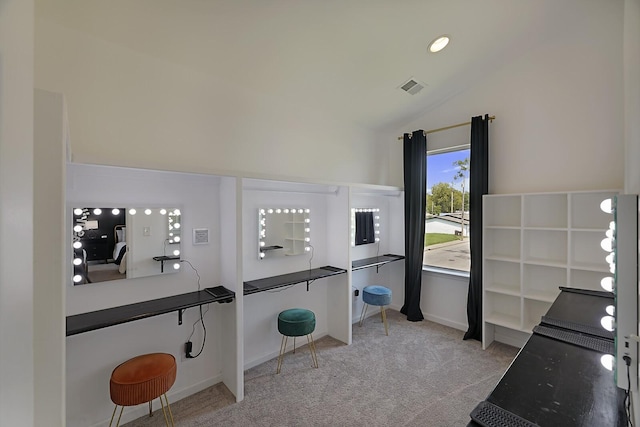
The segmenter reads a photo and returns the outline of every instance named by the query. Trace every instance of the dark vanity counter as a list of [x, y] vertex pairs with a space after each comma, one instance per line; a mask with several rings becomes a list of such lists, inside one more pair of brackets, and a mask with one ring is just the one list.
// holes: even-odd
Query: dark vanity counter
[[332, 276], [346, 273], [347, 270], [331, 266], [325, 266], [323, 267], [306, 270], [275, 276], [244, 282], [244, 295], [247, 295], [305, 282], [309, 285], [314, 280]]
[[66, 317], [66, 337], [90, 331], [133, 321], [177, 311], [179, 315], [179, 323], [182, 318], [182, 310], [193, 307], [216, 302], [222, 303], [230, 302], [235, 298], [235, 294], [222, 286], [211, 288], [206, 288], [212, 291], [203, 290], [147, 301], [74, 315]]
[[378, 267], [386, 264], [392, 262], [405, 259], [405, 257], [401, 255], [389, 254], [385, 254], [383, 255], [369, 258], [358, 260], [352, 262], [352, 271], [353, 271], [370, 267]]
[[538, 326], [534, 328], [532, 335], [489, 396], [472, 411], [470, 426], [516, 425], [524, 427], [533, 426], [603, 426], [620, 427], [628, 425], [624, 404], [625, 392], [616, 385], [614, 372], [604, 367], [601, 360], [607, 354], [614, 355], [614, 341], [612, 336], [600, 326], [600, 320], [606, 313], [606, 307], [613, 304], [613, 295], [609, 293], [561, 287], [561, 292]]

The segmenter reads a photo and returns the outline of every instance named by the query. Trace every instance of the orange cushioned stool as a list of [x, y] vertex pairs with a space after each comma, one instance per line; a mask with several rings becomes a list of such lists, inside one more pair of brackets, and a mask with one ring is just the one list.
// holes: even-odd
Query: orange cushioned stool
[[[152, 416], [152, 400], [159, 397], [166, 424], [173, 426], [174, 422], [166, 393], [174, 383], [176, 378], [176, 362], [173, 355], [164, 353], [153, 353], [135, 357], [119, 365], [113, 370], [110, 381], [110, 396], [115, 405], [110, 424], [111, 427], [118, 406], [122, 406], [116, 425], [118, 427], [124, 406], [134, 406], [148, 402], [150, 416]], [[167, 408], [165, 412], [165, 401]]]

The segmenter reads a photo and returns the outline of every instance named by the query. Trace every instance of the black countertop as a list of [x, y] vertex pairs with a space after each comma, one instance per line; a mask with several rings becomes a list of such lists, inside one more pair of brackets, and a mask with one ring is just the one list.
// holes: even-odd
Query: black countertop
[[306, 270], [280, 275], [244, 282], [244, 295], [252, 294], [304, 282], [308, 284], [317, 279], [346, 273], [345, 269], [329, 266]]
[[218, 297], [203, 290], [121, 306], [74, 315], [66, 316], [66, 337], [98, 329], [142, 319], [205, 304], [216, 302], [230, 302], [235, 298], [235, 294], [222, 286], [211, 288], [217, 291]]

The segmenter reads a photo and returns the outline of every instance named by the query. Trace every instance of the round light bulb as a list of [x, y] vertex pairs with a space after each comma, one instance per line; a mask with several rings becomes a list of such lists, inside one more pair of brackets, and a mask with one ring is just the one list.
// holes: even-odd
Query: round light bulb
[[603, 316], [601, 320], [601, 325], [604, 329], [608, 331], [612, 331], [614, 330], [615, 320], [612, 316]]
[[135, 215], [137, 211], [135, 210], [137, 209], [132, 208], [128, 211], [130, 215]]
[[173, 266], [174, 270], [176, 270], [180, 269], [180, 264], [178, 263], [174, 263]]
[[166, 209], [162, 209], [159, 211], [161, 215], [166, 215], [167, 212]]
[[176, 216], [181, 214], [181, 211], [179, 209], [175, 209], [173, 213], [175, 216], [176, 214]]
[[144, 210], [145, 215], [151, 215], [152, 212], [151, 209], [145, 209], [145, 212]]
[[610, 198], [602, 201], [600, 205], [600, 209], [604, 212], [609, 214], [613, 212], [612, 205], [612, 201]]
[[75, 225], [73, 228], [74, 232], [78, 232], [82, 231], [82, 226], [80, 225]]
[[181, 240], [180, 236], [175, 236], [174, 239], [175, 242], [180, 242]]
[[76, 249], [78, 249], [82, 247], [82, 243], [78, 241], [77, 241], [73, 243], [73, 247]]
[[614, 288], [614, 282], [613, 277], [607, 276], [607, 277], [602, 278], [600, 283], [602, 288], [607, 291], [612, 292]]
[[178, 229], [180, 228], [180, 223], [175, 223], [174, 226], [177, 230]]
[[601, 247], [604, 251], [608, 252], [612, 252], [613, 248], [612, 238], [606, 238], [601, 241]]
[[113, 208], [111, 212], [112, 212], [113, 215], [118, 215], [120, 212], [121, 211], [117, 208]]
[[615, 311], [615, 307], [612, 305], [608, 305], [605, 310], [609, 315], [614, 316]]
[[613, 369], [615, 360], [613, 355], [609, 354], [606, 354], [601, 357], [601, 363], [604, 368], [610, 371], [614, 370]]
[[83, 210], [79, 208], [75, 208], [74, 210], [74, 214], [78, 216], [82, 214], [83, 212]]
[[103, 211], [99, 208], [95, 208], [93, 211], [94, 215], [100, 215], [102, 212]]
[[264, 258], [265, 256], [265, 254], [266, 253], [262, 252], [259, 254], [260, 258]]
[[74, 266], [75, 265], [79, 265], [82, 264], [82, 259], [80, 258], [75, 258], [73, 261]]
[[173, 253], [174, 256], [178, 256], [180, 255], [180, 251], [178, 250], [174, 250]]
[[80, 275], [75, 275], [74, 277], [73, 275], [73, 281], [76, 283], [80, 283], [78, 282], [82, 281], [82, 276]]

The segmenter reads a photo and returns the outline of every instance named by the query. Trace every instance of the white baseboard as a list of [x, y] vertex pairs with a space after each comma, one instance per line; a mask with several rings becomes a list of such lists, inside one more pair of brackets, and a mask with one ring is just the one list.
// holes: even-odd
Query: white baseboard
[[[250, 369], [263, 363], [279, 356], [279, 350], [267, 354], [260, 357], [251, 361], [246, 362], [244, 365], [244, 370]], [[293, 340], [289, 340], [285, 352], [293, 351]], [[323, 337], [329, 335], [325, 332], [321, 334], [313, 335], [315, 342]], [[304, 337], [296, 337], [303, 340], [301, 345], [296, 345], [296, 348], [302, 347], [308, 344]]]
[[[219, 375], [176, 391], [170, 391], [167, 395], [170, 404], [178, 401], [214, 385], [222, 382], [222, 376]], [[143, 404], [132, 407], [125, 407], [120, 422], [121, 425], [134, 420], [143, 416], [148, 415], [148, 403]], [[110, 418], [104, 421], [92, 425], [91, 427], [109, 427]], [[158, 399], [155, 399], [153, 404], [154, 410], [158, 409], [160, 404]], [[119, 414], [116, 413], [116, 419]]]
[[425, 319], [430, 321], [450, 327], [459, 330], [466, 332], [468, 328], [468, 324], [458, 322], [448, 319], [426, 313], [423, 313]]

